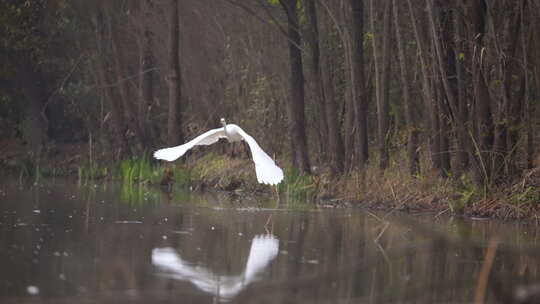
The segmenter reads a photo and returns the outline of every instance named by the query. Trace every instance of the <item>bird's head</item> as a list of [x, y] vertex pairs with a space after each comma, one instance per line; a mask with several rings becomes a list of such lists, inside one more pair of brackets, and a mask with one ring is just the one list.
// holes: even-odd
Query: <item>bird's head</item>
[[220, 122], [224, 128], [226, 126], [226, 122], [224, 118], [222, 118], [221, 117]]

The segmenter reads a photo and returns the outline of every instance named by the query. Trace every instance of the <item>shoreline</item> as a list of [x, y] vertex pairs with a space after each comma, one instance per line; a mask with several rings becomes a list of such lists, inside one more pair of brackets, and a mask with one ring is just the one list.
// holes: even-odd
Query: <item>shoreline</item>
[[[253, 164], [250, 159], [233, 157], [226, 155], [209, 152], [192, 154], [182, 161], [168, 163], [147, 159], [141, 164], [136, 159], [115, 164], [99, 159], [89, 160], [84, 145], [64, 145], [32, 166], [26, 154], [12, 150], [8, 153], [2, 153], [0, 164], [4, 176], [21, 179], [57, 177], [63, 176], [72, 178], [93, 180], [97, 182], [115, 180], [130, 179], [132, 183], [141, 182], [155, 185], [179, 183], [188, 185], [194, 190], [216, 189], [233, 193], [246, 193], [258, 195], [279, 192], [280, 198], [313, 201], [315, 206], [322, 208], [364, 208], [368, 210], [396, 211], [410, 213], [454, 214], [471, 218], [513, 220], [531, 220], [538, 221], [540, 214], [540, 167], [525, 171], [523, 175], [487, 189], [480, 189], [465, 178], [443, 178], [427, 171], [423, 176], [413, 177], [404, 173], [399, 166], [389, 167], [382, 176], [376, 168], [368, 167], [363, 173], [357, 170], [341, 175], [332, 175], [330, 168], [319, 168], [314, 175], [300, 175], [290, 168], [284, 167], [286, 177], [276, 188], [257, 183]], [[133, 170], [133, 166], [145, 166], [145, 174], [140, 167], [137, 174], [123, 172], [123, 170]]]

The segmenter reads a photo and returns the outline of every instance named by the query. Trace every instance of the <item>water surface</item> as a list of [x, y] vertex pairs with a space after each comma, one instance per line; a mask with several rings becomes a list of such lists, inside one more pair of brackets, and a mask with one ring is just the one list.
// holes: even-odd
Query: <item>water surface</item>
[[5, 182], [0, 185], [0, 303], [342, 303], [467, 303], [482, 299], [487, 303], [535, 303], [540, 293], [538, 235], [537, 225], [480, 220], [461, 220], [430, 215], [412, 216], [396, 213], [373, 213], [356, 209], [314, 209], [309, 203], [277, 201], [271, 197], [247, 198], [219, 193], [192, 193], [174, 190], [172, 194], [154, 187], [128, 188], [118, 184], [80, 187], [68, 181], [56, 180], [34, 185]]

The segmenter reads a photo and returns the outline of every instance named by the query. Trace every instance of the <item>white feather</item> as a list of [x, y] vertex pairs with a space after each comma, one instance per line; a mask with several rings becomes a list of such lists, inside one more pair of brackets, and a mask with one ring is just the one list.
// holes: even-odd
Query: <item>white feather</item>
[[192, 140], [184, 144], [174, 147], [166, 148], [158, 150], [154, 153], [154, 158], [169, 161], [174, 161], [186, 153], [190, 149], [198, 145], [210, 145], [216, 142], [221, 138], [226, 138], [231, 142], [242, 140], [246, 141], [250, 149], [253, 160], [255, 164], [255, 169], [258, 182], [265, 184], [275, 185], [281, 182], [284, 176], [282, 169], [278, 167], [270, 156], [264, 152], [255, 139], [238, 126], [233, 124], [228, 124], [222, 119], [222, 123], [225, 127], [210, 130], [198, 136]]
[[169, 161], [173, 161], [179, 158], [192, 148], [197, 145], [210, 145], [218, 141], [220, 138], [225, 137], [225, 133], [223, 128], [219, 128], [210, 130], [202, 134], [190, 141], [184, 144], [178, 146], [167, 148], [161, 149], [154, 152], [154, 158]]

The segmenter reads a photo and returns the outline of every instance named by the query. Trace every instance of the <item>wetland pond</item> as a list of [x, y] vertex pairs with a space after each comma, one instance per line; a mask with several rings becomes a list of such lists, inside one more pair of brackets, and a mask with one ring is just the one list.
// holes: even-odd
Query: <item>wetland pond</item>
[[433, 215], [408, 215], [397, 212], [375, 213], [356, 208], [340, 209], [315, 208], [310, 202], [278, 201], [269, 196], [258, 199], [215, 192], [163, 191], [158, 187], [135, 188], [112, 183], [94, 186], [80, 186], [64, 180], [51, 180], [35, 185], [6, 180], [0, 184], [0, 303], [540, 303], [540, 256], [538, 226], [534, 223], [526, 223], [452, 218]]

